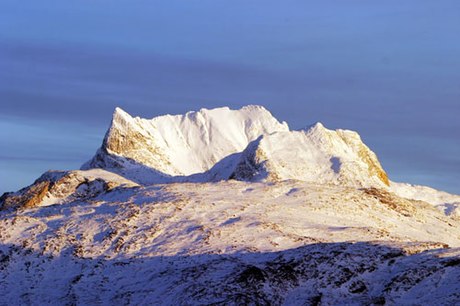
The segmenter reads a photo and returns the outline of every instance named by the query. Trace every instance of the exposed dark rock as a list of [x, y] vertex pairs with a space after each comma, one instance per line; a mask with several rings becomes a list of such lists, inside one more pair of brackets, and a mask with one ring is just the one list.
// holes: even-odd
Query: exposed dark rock
[[238, 282], [247, 284], [248, 285], [254, 285], [265, 282], [265, 281], [267, 277], [267, 273], [266, 272], [259, 268], [254, 266], [251, 266], [247, 268], [239, 275]]

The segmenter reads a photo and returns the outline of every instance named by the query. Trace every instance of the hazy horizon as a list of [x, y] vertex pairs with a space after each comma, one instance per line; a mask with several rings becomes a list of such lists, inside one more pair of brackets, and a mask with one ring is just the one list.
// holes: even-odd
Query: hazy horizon
[[424, 185], [460, 194], [460, 83], [460, 41], [456, 30], [460, 27], [460, 1], [421, 2], [412, 0], [401, 3], [397, 1], [376, 2], [358, 1], [284, 1], [284, 2], [200, 1], [74, 2], [44, 1], [4, 1], [0, 16], [0, 140], [3, 144], [0, 154], [0, 193], [16, 190], [30, 184], [48, 169], [77, 169], [94, 154], [101, 143], [115, 107], [120, 106], [132, 115], [150, 118], [167, 113], [178, 114], [193, 110], [226, 106], [234, 109], [249, 104], [263, 105], [279, 120], [288, 122], [291, 128], [298, 129], [319, 121], [329, 128], [353, 129], [359, 132], [365, 142], [377, 155], [392, 180]]

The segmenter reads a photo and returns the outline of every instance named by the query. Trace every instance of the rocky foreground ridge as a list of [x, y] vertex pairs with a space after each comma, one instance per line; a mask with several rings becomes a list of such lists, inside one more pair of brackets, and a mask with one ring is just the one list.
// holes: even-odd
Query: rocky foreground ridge
[[96, 155], [79, 170], [46, 172], [31, 185], [16, 192], [4, 194], [0, 199], [0, 304], [73, 305], [119, 304], [208, 305], [333, 305], [337, 304], [360, 305], [428, 304], [451, 305], [460, 303], [460, 219], [457, 213], [460, 197], [425, 187], [391, 182], [374, 154], [361, 140], [355, 131], [329, 130], [319, 123], [298, 131], [291, 131], [286, 123], [281, 123], [262, 107], [248, 106], [236, 111], [224, 108], [157, 117], [150, 120], [132, 117], [120, 109], [115, 111], [110, 127]]

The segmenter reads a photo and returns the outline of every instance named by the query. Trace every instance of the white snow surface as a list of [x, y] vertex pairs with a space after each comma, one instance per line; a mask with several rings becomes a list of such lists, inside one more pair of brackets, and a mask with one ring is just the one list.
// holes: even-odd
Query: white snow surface
[[290, 131], [287, 124], [279, 122], [263, 107], [249, 106], [236, 111], [224, 108], [146, 119], [134, 118], [120, 109], [116, 110], [109, 130], [96, 156], [78, 171], [47, 171], [32, 185], [0, 198], [0, 305], [338, 305], [460, 305], [460, 217], [457, 213], [460, 197], [425, 187], [387, 181], [386, 174], [375, 155], [354, 131], [329, 130], [319, 123], [299, 131]]
[[[289, 131], [287, 124], [278, 122], [267, 110], [260, 106], [247, 106], [237, 110], [231, 110], [226, 107], [209, 110], [205, 109], [195, 112], [189, 112], [184, 115], [170, 115], [160, 116], [149, 120], [138, 117], [134, 118], [119, 108], [115, 110], [111, 126], [106, 136], [102, 149], [113, 155], [125, 158], [159, 172], [165, 176], [186, 176], [207, 171], [219, 161], [232, 154], [244, 150], [247, 144], [263, 134], [268, 134], [278, 131]], [[85, 169], [98, 164], [94, 161], [84, 166]]]
[[[333, 184], [360, 187], [371, 186], [385, 188], [386, 184], [377, 175], [377, 170], [386, 176], [374, 153], [365, 146], [356, 132], [340, 130], [334, 131], [326, 129], [320, 122], [304, 130], [298, 131], [278, 132], [268, 135], [261, 136], [260, 140], [250, 145], [243, 153], [236, 170], [236, 177], [239, 178], [260, 181], [268, 178], [277, 181], [290, 179], [327, 184]], [[376, 171], [372, 172], [373, 166]], [[375, 163], [370, 166], [370, 162]], [[244, 174], [238, 172], [244, 171]]]
[[447, 215], [455, 215], [460, 217], [460, 196], [451, 194], [431, 188], [431, 187], [402, 183], [391, 182], [391, 186], [390, 190], [400, 196], [405, 198], [423, 201], [434, 205], [439, 209], [443, 211]]
[[230, 181], [215, 183], [183, 183], [149, 186], [122, 186], [83, 200], [78, 199], [57, 205], [0, 212], [0, 304], [74, 304], [81, 305], [114, 304], [198, 305], [218, 303], [223, 304], [261, 304], [288, 305], [311, 304], [319, 301], [323, 304], [370, 304], [384, 301], [388, 304], [459, 304], [460, 250], [445, 247], [460, 247], [460, 220], [446, 216], [428, 204], [400, 199], [394, 195], [390, 203], [357, 188], [292, 181], [272, 183], [254, 183]]
[[183, 182], [205, 182], [225, 180], [232, 178], [251, 181], [262, 181], [266, 180], [279, 181], [290, 179], [329, 184], [346, 185], [356, 187], [372, 187], [384, 188], [406, 198], [425, 201], [436, 206], [447, 214], [456, 214], [460, 197], [425, 187], [385, 181], [386, 174], [377, 157], [362, 141], [358, 133], [347, 130], [328, 130], [320, 122], [299, 131], [291, 131], [285, 122], [281, 123], [267, 110], [261, 106], [250, 105], [237, 110], [232, 110], [226, 107], [209, 110], [203, 109], [183, 115], [165, 115], [150, 119], [134, 118], [120, 108], [116, 108], [111, 125], [101, 147], [94, 158], [84, 165], [82, 169], [102, 168], [122, 176], [137, 183], [146, 185], [158, 183]]
[[320, 122], [302, 131], [290, 131], [286, 123], [280, 123], [262, 106], [246, 106], [237, 111], [227, 108], [207, 109], [176, 116], [167, 115], [154, 118], [150, 120], [132, 117], [118, 107], [114, 114], [111, 126], [107, 133], [102, 146], [93, 159], [84, 165], [81, 169], [103, 168], [117, 173], [143, 184], [184, 181], [202, 182], [224, 180], [230, 177], [255, 180], [273, 179], [280, 180], [288, 179], [356, 186], [375, 186], [382, 187], [388, 184], [385, 173], [375, 155], [362, 141], [356, 132], [344, 130], [333, 131], [326, 129]]

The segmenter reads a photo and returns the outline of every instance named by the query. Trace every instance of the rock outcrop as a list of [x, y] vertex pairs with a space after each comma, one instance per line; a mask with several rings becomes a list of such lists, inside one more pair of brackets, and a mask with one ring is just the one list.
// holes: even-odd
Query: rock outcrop
[[128, 187], [134, 187], [136, 184], [117, 175], [98, 169], [97, 170], [81, 171], [49, 171], [45, 173], [31, 185], [13, 193], [6, 193], [0, 197], [0, 210], [24, 208], [33, 208], [39, 206], [44, 206], [78, 200], [87, 200], [100, 194], [122, 185]]

